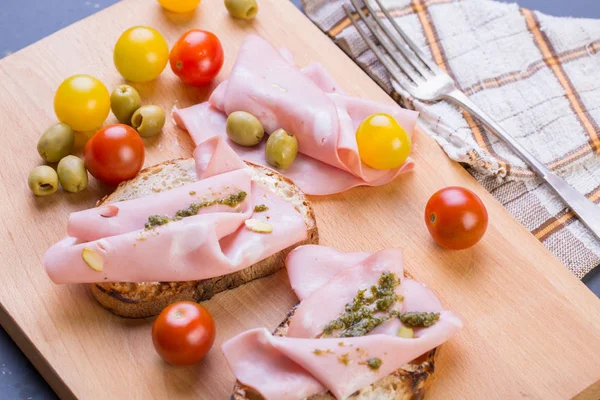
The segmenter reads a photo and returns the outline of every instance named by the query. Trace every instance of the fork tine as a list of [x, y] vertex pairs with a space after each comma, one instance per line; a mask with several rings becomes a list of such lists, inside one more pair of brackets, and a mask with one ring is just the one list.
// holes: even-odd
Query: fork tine
[[[369, 26], [373, 32], [373, 33], [384, 47], [393, 55], [399, 51], [417, 73], [424, 78], [431, 75], [431, 72], [428, 65], [423, 65], [415, 55], [415, 53], [409, 49], [404, 44], [400, 42], [396, 36], [384, 23], [376, 14], [376, 13], [368, 0], [363, 0], [371, 16], [390, 41], [392, 42], [395, 47], [394, 49], [390, 48], [393, 47], [387, 42], [383, 40], [377, 29], [369, 25], [367, 21], [365, 21]], [[401, 62], [394, 56], [394, 60], [398, 63]], [[351, 0], [355, 6], [356, 8], [355, 0]]]
[[[389, 55], [398, 66], [415, 83], [422, 79], [424, 76], [415, 65], [418, 61], [410, 52], [405, 49], [398, 49], [394, 48], [387, 39], [383, 37], [376, 25], [365, 15], [356, 0], [350, 0], [360, 18], [371, 32], [385, 49]], [[403, 59], [398, 56], [398, 50], [399, 50], [403, 57]], [[409, 60], [412, 56], [413, 60]]]
[[[384, 14], [390, 23], [405, 41], [411, 49], [418, 57], [431, 71], [436, 73], [443, 72], [437, 65], [429, 60], [412, 40], [396, 22], [387, 9], [381, 4], [380, 0], [375, 0], [375, 1], [380, 9]], [[373, 16], [374, 15], [371, 6], [370, 8], [369, 0], [365, 0], [365, 3]], [[393, 42], [398, 46], [397, 40]]]
[[381, 62], [392, 77], [399, 84], [404, 87], [405, 85], [410, 86], [409, 80], [414, 84], [414, 81], [407, 75], [403, 74], [400, 70], [394, 63], [389, 61], [382, 52], [368, 36], [358, 24], [355, 20], [347, 6], [343, 4], [343, 8], [349, 19], [355, 28], [368, 46], [373, 52], [379, 61]]

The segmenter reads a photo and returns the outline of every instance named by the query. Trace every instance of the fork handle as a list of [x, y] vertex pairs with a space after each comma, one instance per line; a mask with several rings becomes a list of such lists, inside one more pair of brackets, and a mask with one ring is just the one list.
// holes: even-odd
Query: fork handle
[[457, 104], [469, 112], [481, 122], [492, 132], [501, 139], [529, 165], [541, 178], [545, 180], [571, 209], [576, 213], [583, 224], [585, 224], [600, 240], [600, 208], [572, 187], [563, 179], [549, 170], [544, 164], [539, 161], [487, 114], [473, 102], [464, 93], [456, 89], [443, 96], [443, 98]]

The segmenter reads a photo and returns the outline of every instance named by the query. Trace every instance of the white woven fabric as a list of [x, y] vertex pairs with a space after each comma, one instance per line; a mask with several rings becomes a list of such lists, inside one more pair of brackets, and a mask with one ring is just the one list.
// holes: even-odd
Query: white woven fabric
[[[600, 59], [600, 21], [552, 17], [522, 9], [514, 4], [497, 3], [489, 0], [381, 0], [385, 6], [421, 49], [454, 77], [459, 87], [541, 161], [597, 204], [600, 200]], [[405, 93], [394, 93], [387, 74], [346, 17], [341, 7], [344, 1], [326, 0], [304, 0], [305, 13], [399, 102], [420, 112], [420, 126], [438, 142], [450, 158], [465, 164], [473, 175], [524, 225], [576, 275], [581, 278], [600, 263], [600, 243], [576, 218], [546, 184], [542, 183], [508, 147], [460, 110], [445, 102], [428, 104], [413, 100]]]

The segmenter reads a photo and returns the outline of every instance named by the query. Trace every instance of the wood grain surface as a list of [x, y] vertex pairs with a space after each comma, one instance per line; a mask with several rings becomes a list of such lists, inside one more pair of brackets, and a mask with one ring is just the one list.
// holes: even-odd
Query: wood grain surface
[[[300, 65], [319, 60], [350, 93], [386, 102], [392, 101], [329, 40], [286, 0], [262, 0], [259, 16], [253, 23], [230, 20], [220, 0], [205, 0], [194, 15], [179, 16], [165, 12], [152, 0], [126, 0], [0, 61], [1, 160], [0, 321], [61, 397], [92, 399], [110, 398], [151, 399], [179, 398], [226, 399], [234, 380], [218, 347], [226, 339], [246, 329], [264, 326], [272, 330], [296, 301], [283, 272], [220, 295], [205, 304], [217, 321], [218, 337], [214, 348], [199, 365], [183, 368], [168, 367], [153, 351], [150, 334], [152, 319], [128, 320], [116, 317], [96, 304], [84, 285], [54, 286], [43, 271], [41, 259], [45, 249], [64, 236], [68, 213], [93, 206], [96, 200], [111, 190], [93, 181], [89, 189], [79, 194], [58, 193], [48, 198], [34, 198], [25, 182], [30, 169], [41, 162], [35, 148], [38, 136], [55, 121], [52, 105], [54, 91], [63, 79], [75, 73], [88, 73], [98, 77], [111, 89], [122, 81], [112, 64], [112, 47], [123, 30], [134, 25], [151, 25], [163, 33], [171, 46], [180, 34], [193, 26], [217, 32], [225, 48], [226, 60], [219, 81], [227, 76], [243, 36], [254, 31], [278, 46], [289, 46]], [[529, 399], [600, 398], [600, 300], [553, 257], [456, 163], [450, 162], [433, 140], [417, 131], [415, 141], [416, 170], [381, 188], [358, 188], [339, 195], [314, 199], [323, 244], [346, 250], [374, 250], [394, 246], [404, 247], [408, 271], [439, 294], [446, 307], [464, 314], [467, 326], [441, 350], [429, 399]], [[443, 251], [432, 243], [421, 219], [427, 198], [436, 190], [447, 185], [463, 185], [477, 192], [488, 206], [491, 225], [483, 241], [469, 251]], [[154, 83], [136, 85], [145, 103], [157, 104], [166, 109], [188, 106], [205, 100], [214, 86], [204, 89], [182, 86], [168, 68]], [[191, 154], [192, 143], [188, 135], [169, 122], [162, 136], [147, 141], [146, 165]], [[80, 134], [80, 144], [87, 135]]]

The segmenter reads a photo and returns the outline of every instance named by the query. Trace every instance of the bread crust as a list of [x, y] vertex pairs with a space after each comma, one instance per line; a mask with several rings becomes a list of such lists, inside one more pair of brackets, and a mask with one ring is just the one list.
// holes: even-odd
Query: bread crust
[[[417, 359], [402, 366], [389, 375], [351, 395], [347, 400], [422, 400], [427, 387], [430, 385], [434, 371], [435, 357], [439, 350], [434, 348]], [[263, 396], [253, 389], [236, 380], [230, 400], [264, 400]], [[286, 317], [273, 333], [276, 336], [286, 336], [290, 321], [297, 307], [291, 309]], [[336, 400], [333, 395], [328, 391], [314, 395], [302, 400]], [[411, 276], [405, 273], [406, 278]]]
[[[200, 302], [207, 300], [220, 292], [234, 288], [251, 281], [273, 274], [284, 266], [285, 256], [298, 245], [318, 243], [318, 232], [314, 210], [304, 194], [287, 178], [271, 170], [248, 162], [254, 173], [253, 179], [265, 184], [294, 206], [303, 215], [307, 228], [307, 240], [297, 243], [245, 269], [226, 275], [198, 281], [180, 282], [155, 282], [145, 283], [115, 282], [90, 284], [91, 293], [103, 307], [120, 316], [130, 318], [141, 318], [157, 315], [165, 307], [173, 302], [185, 300]], [[134, 179], [120, 184], [112, 194], [106, 196], [98, 202], [97, 206], [108, 203], [130, 199], [180, 186], [196, 180], [194, 159], [176, 159], [152, 166], [141, 171]]]

